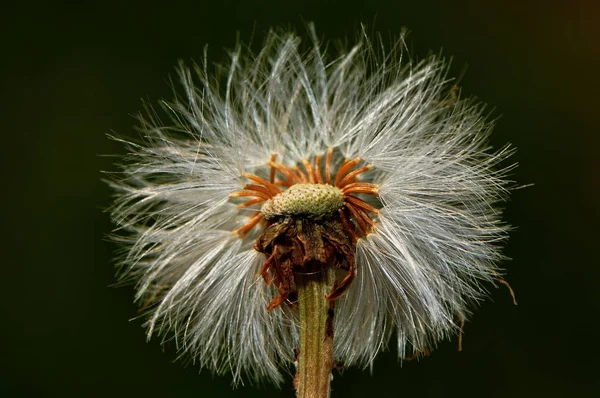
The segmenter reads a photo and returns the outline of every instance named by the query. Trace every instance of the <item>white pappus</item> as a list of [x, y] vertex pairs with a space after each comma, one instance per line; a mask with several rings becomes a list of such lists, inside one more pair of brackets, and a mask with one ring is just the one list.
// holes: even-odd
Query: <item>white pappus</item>
[[[140, 121], [141, 141], [122, 140], [130, 150], [119, 171], [110, 175], [117, 199], [110, 211], [120, 231], [114, 236], [123, 246], [120, 277], [136, 283], [137, 299], [146, 311], [148, 334], [174, 338], [181, 353], [216, 373], [232, 373], [236, 384], [243, 380], [281, 382], [283, 372], [293, 360], [299, 334], [292, 285], [285, 285], [275, 271], [262, 269], [267, 256], [256, 249], [257, 238], [267, 223], [260, 209], [296, 183], [336, 185], [346, 195], [336, 208], [354, 250], [355, 276], [335, 301], [334, 334], [334, 359], [346, 366], [371, 366], [377, 353], [394, 343], [400, 358], [424, 351], [459, 332], [458, 324], [486, 293], [485, 285], [498, 279], [499, 244], [506, 238], [508, 226], [501, 222], [497, 203], [506, 198], [510, 184], [506, 177], [511, 168], [499, 165], [512, 153], [508, 147], [494, 152], [486, 143], [492, 127], [480, 102], [458, 97], [447, 76], [448, 62], [436, 55], [417, 61], [409, 59], [401, 37], [391, 51], [376, 50], [368, 39], [330, 58], [310, 26], [311, 43], [305, 52], [296, 33], [269, 32], [261, 51], [255, 54], [241, 46], [231, 52], [229, 64], [212, 67], [207, 60], [192, 70], [182, 66], [178, 69], [183, 89], [172, 103], [163, 103], [166, 117], [160, 120], [151, 109]], [[275, 277], [275, 283], [267, 283], [268, 275]]]

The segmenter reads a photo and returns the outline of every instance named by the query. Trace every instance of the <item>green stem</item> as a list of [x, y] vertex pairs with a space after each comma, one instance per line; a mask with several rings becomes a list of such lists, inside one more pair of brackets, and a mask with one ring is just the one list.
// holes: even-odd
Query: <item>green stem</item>
[[295, 378], [295, 385], [297, 393], [297, 398], [329, 398], [330, 388], [331, 372], [333, 364], [333, 330], [332, 326], [333, 316], [333, 303], [326, 299], [325, 295], [330, 292], [333, 284], [333, 269], [328, 269], [312, 275], [296, 275], [300, 317], [300, 349], [298, 357], [298, 366]]

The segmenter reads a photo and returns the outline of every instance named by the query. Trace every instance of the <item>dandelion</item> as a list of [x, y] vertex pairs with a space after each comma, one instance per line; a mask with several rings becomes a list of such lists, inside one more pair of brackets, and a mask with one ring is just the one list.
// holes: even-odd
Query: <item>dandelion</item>
[[261, 51], [255, 54], [240, 46], [230, 54], [230, 64], [213, 68], [206, 59], [192, 71], [181, 65], [179, 75], [184, 91], [172, 102], [162, 104], [169, 119], [160, 121], [153, 111], [140, 118], [142, 142], [125, 141], [131, 154], [111, 183], [118, 195], [111, 216], [123, 232], [116, 238], [124, 244], [121, 278], [137, 283], [137, 299], [146, 314], [148, 334], [174, 340], [182, 355], [217, 373], [232, 373], [235, 385], [245, 380], [281, 383], [289, 364], [297, 362], [296, 386], [299, 396], [327, 396], [332, 365], [370, 367], [379, 352], [394, 344], [401, 359], [427, 352], [440, 341], [456, 335], [471, 309], [486, 295], [486, 286], [499, 280], [499, 245], [508, 232], [496, 204], [508, 195], [507, 169], [498, 165], [511, 154], [507, 147], [495, 152], [485, 143], [492, 127], [481, 103], [460, 97], [448, 76], [448, 62], [436, 55], [417, 62], [407, 58], [402, 37], [390, 52], [378, 52], [368, 39], [330, 59], [310, 26], [311, 46], [304, 52], [296, 34], [270, 32]]

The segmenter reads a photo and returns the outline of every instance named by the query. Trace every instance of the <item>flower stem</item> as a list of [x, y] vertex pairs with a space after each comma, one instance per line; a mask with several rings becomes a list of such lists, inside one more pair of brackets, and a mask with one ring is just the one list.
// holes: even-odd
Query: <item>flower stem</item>
[[297, 398], [329, 398], [330, 390], [331, 371], [333, 364], [333, 303], [326, 299], [325, 295], [330, 291], [333, 284], [334, 270], [330, 268], [322, 272], [310, 275], [296, 275], [296, 279], [298, 295], [300, 316], [300, 346], [297, 371], [294, 382], [297, 393]]

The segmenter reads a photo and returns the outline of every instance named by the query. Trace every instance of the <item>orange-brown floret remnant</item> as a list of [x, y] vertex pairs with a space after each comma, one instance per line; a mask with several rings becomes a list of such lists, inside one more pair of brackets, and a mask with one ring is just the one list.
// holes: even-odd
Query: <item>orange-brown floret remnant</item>
[[[276, 154], [272, 155], [270, 160], [267, 164], [271, 168], [269, 181], [253, 174], [247, 173], [241, 174], [256, 184], [246, 184], [241, 191], [231, 194], [230, 197], [235, 198], [248, 197], [252, 198], [237, 206], [241, 209], [260, 203], [271, 201], [277, 196], [286, 192], [283, 188], [288, 188], [297, 184], [325, 184], [333, 186], [339, 189], [343, 195], [344, 207], [347, 211], [340, 209], [338, 213], [349, 232], [355, 240], [369, 233], [374, 225], [371, 215], [376, 216], [378, 210], [367, 202], [355, 196], [357, 194], [364, 194], [378, 196], [378, 184], [359, 182], [356, 178], [361, 174], [372, 169], [372, 165], [366, 165], [355, 170], [351, 170], [360, 163], [360, 158], [346, 160], [338, 167], [337, 172], [333, 176], [332, 163], [333, 148], [328, 148], [325, 157], [325, 173], [323, 177], [321, 164], [323, 156], [319, 154], [315, 157], [314, 166], [307, 160], [302, 160], [303, 170], [298, 166], [290, 167], [276, 161]], [[263, 212], [258, 212], [242, 226], [233, 232], [243, 237], [265, 218]], [[354, 220], [360, 231], [350, 223], [349, 219]], [[281, 178], [275, 181], [278, 172]]]

